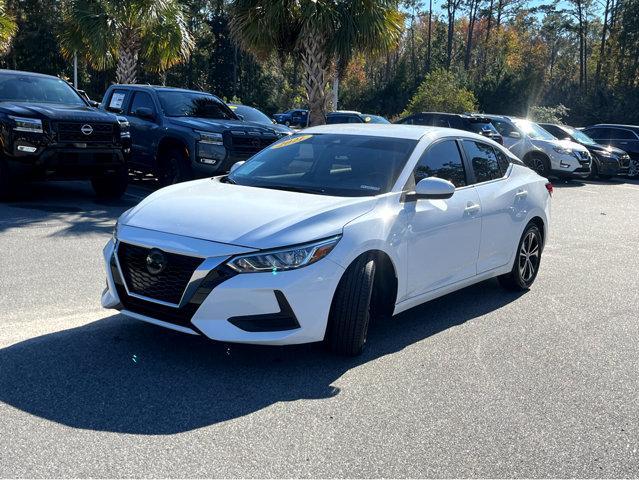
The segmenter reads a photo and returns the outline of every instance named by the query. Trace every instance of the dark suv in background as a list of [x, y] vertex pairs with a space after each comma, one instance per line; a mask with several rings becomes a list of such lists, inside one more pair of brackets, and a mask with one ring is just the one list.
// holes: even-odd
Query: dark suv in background
[[586, 127], [581, 130], [587, 135], [601, 145], [615, 147], [624, 151], [630, 156], [631, 164], [629, 167], [629, 173], [634, 176], [639, 175], [639, 171], [637, 171], [637, 165], [639, 165], [639, 126], [615, 124], [597, 124], [597, 125]]
[[383, 117], [371, 114], [365, 114], [355, 111], [336, 111], [326, 114], [326, 124], [356, 123], [387, 124], [391, 122]]
[[266, 125], [241, 120], [221, 99], [209, 93], [166, 87], [142, 85], [113, 85], [105, 93], [101, 108], [124, 116], [129, 120], [132, 145], [129, 163], [132, 169], [155, 174], [163, 186], [199, 177], [213, 176], [228, 172], [231, 166], [238, 161], [245, 160], [286, 134]]
[[65, 81], [53, 76], [17, 71], [0, 70], [0, 140], [2, 144], [0, 156], [0, 197], [6, 196], [15, 189], [17, 179], [90, 179], [97, 196], [116, 198], [121, 196], [127, 188], [128, 172], [125, 159], [129, 146], [128, 124], [124, 118], [96, 109]]
[[587, 148], [593, 159], [590, 178], [595, 178], [598, 176], [602, 178], [609, 178], [620, 173], [626, 173], [628, 170], [630, 159], [629, 155], [624, 151], [611, 146], [600, 145], [593, 139], [583, 132], [572, 127], [564, 125], [545, 123], [538, 123], [542, 128], [560, 140], [566, 139], [582, 145]]
[[490, 119], [480, 115], [468, 114], [458, 114], [435, 112], [422, 112], [402, 118], [394, 123], [402, 124], [432, 126], [452, 128], [463, 130], [483, 135], [503, 145], [503, 139], [501, 135], [492, 124]]

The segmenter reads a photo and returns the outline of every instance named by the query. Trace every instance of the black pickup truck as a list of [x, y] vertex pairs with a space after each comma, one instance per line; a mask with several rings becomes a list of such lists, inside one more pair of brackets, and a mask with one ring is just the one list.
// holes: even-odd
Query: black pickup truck
[[97, 195], [101, 197], [118, 198], [126, 191], [128, 180], [126, 157], [130, 148], [128, 126], [125, 118], [118, 119], [116, 115], [102, 111], [94, 107], [65, 81], [53, 76], [18, 71], [0, 70], [0, 197], [6, 197], [15, 190], [17, 181], [25, 179], [90, 179]]
[[100, 108], [126, 117], [130, 125], [132, 145], [129, 163], [131, 169], [155, 174], [161, 185], [165, 186], [198, 177], [206, 177], [226, 173], [235, 162], [245, 160], [283, 136], [289, 134], [263, 124], [243, 121], [219, 98], [211, 94], [192, 90], [146, 85], [113, 85], [106, 91]]

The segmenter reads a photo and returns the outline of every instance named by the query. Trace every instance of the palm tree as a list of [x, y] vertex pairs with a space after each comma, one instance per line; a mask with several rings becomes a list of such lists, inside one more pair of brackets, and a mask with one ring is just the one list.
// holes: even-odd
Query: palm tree
[[266, 58], [274, 52], [282, 59], [291, 54], [299, 55], [305, 74], [304, 84], [310, 109], [310, 125], [324, 124], [329, 95], [328, 88], [329, 74], [336, 64], [342, 69], [356, 52], [375, 54], [386, 52], [394, 47], [400, 39], [403, 25], [403, 18], [397, 7], [397, 1], [389, 0], [234, 0], [231, 4], [231, 31], [240, 45], [260, 58]]
[[17, 26], [14, 18], [7, 13], [6, 4], [5, 0], [0, 0], [0, 52], [3, 53], [7, 51], [11, 43], [11, 41], [17, 30]]
[[64, 12], [65, 29], [60, 35], [61, 50], [65, 57], [72, 58], [74, 54], [79, 53], [96, 69], [101, 70], [116, 65], [116, 82], [121, 83], [136, 83], [138, 64], [141, 56], [146, 67], [155, 72], [161, 72], [187, 59], [193, 47], [193, 40], [187, 29], [184, 13], [178, 0], [71, 0], [65, 5]]

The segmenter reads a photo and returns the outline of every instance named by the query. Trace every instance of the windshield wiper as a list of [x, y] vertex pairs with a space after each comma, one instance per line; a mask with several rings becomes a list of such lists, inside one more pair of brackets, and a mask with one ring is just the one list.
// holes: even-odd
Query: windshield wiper
[[260, 188], [264, 188], [302, 193], [310, 193], [321, 194], [326, 193], [324, 189], [308, 187], [302, 187], [287, 185], [272, 185], [254, 185]]

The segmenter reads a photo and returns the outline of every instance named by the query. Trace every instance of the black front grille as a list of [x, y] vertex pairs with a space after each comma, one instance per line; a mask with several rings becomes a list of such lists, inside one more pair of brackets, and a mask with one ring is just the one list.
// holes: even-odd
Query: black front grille
[[195, 270], [202, 262], [202, 258], [188, 256], [165, 252], [161, 252], [165, 259], [165, 266], [161, 272], [154, 274], [149, 271], [147, 263], [147, 258], [153, 249], [120, 242], [118, 249], [118, 258], [127, 287], [131, 293], [173, 304], [178, 304]]
[[254, 154], [272, 144], [278, 138], [276, 135], [264, 134], [262, 135], [244, 134], [237, 132], [235, 133], [231, 131], [226, 134], [225, 141], [226, 146], [234, 155], [246, 157]]
[[[113, 143], [114, 139], [114, 125], [109, 123], [77, 122], [60, 122], [57, 124], [58, 142], [85, 143], [90, 144], [99, 143]], [[83, 130], [91, 133], [83, 133]]]
[[149, 301], [130, 296], [127, 293], [113, 257], [110, 262], [110, 267], [112, 275], [121, 304], [121, 308], [125, 309], [131, 312], [178, 325], [194, 328], [191, 322], [192, 317], [200, 306], [215, 287], [228, 279], [233, 277], [236, 273], [228, 267], [222, 265], [210, 271], [202, 281], [193, 295], [188, 299], [184, 306], [178, 308], [167, 306]]

